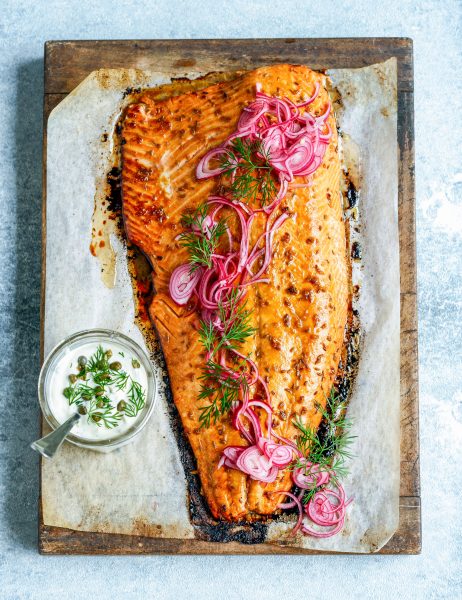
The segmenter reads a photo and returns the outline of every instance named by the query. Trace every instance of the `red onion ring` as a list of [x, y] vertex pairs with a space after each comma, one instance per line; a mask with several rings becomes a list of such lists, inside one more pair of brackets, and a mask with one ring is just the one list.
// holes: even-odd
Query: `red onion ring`
[[298, 518], [296, 524], [292, 530], [291, 535], [294, 536], [302, 525], [303, 517], [303, 508], [299, 498], [290, 492], [280, 491], [282, 492], [273, 492], [276, 494], [284, 494], [293, 500], [289, 503], [280, 503], [276, 506], [281, 509], [288, 509], [292, 508], [296, 506], [298, 510]]
[[196, 169], [196, 175], [197, 179], [205, 179], [210, 178], [222, 173], [226, 169], [223, 167], [218, 167], [213, 169], [208, 166], [211, 159], [224, 154], [229, 154], [225, 149], [221, 147], [217, 147], [207, 152], [202, 158], [199, 162]]
[[267, 458], [262, 454], [257, 446], [251, 446], [241, 453], [236, 462], [238, 469], [249, 475], [253, 480], [269, 483], [273, 482], [277, 477], [279, 470], [277, 467], [271, 465]]
[[170, 295], [175, 302], [180, 305], [184, 305], [188, 303], [202, 275], [202, 270], [200, 267], [191, 273], [191, 264], [183, 264], [176, 268], [172, 274], [169, 283], [169, 291]]
[[345, 517], [345, 509], [352, 502], [352, 498], [345, 502], [345, 493], [342, 485], [337, 485], [337, 493], [335, 490], [326, 488], [315, 493], [308, 503], [305, 508], [305, 512], [314, 525], [325, 528], [330, 528], [326, 531], [320, 531], [304, 525], [301, 527], [304, 534], [319, 538], [325, 538], [333, 536], [343, 528]]
[[292, 475], [293, 482], [301, 489], [312, 489], [326, 484], [329, 482], [330, 476], [327, 471], [320, 470], [318, 465], [305, 460], [303, 467], [300, 467], [293, 470]]

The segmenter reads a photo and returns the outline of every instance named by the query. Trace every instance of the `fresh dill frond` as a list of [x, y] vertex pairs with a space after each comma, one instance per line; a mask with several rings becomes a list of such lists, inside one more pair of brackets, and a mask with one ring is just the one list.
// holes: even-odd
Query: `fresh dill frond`
[[179, 237], [180, 244], [188, 250], [191, 272], [202, 266], [209, 268], [212, 266], [212, 256], [215, 252], [217, 248], [219, 240], [227, 229], [226, 221], [222, 219], [215, 223], [210, 227], [205, 228], [204, 224], [207, 217], [208, 206], [206, 203], [200, 205], [193, 214], [184, 214], [181, 221], [183, 225], [191, 230], [181, 233]]
[[302, 504], [306, 505], [314, 497], [316, 493], [320, 491], [321, 488], [317, 487], [311, 488], [313, 489], [306, 490], [302, 498]]
[[[244, 341], [256, 331], [250, 324], [251, 313], [245, 307], [245, 303], [240, 304], [241, 296], [238, 289], [231, 291], [225, 300], [218, 303], [217, 316], [221, 322], [219, 331], [211, 321], [201, 321], [199, 332], [199, 338], [210, 357], [205, 366], [201, 376], [202, 386], [198, 397], [199, 401], [208, 400], [210, 404], [200, 407], [200, 421], [201, 427], [208, 427], [211, 421], [215, 422], [232, 408], [233, 403], [239, 400], [239, 393], [248, 386], [244, 371], [236, 377], [235, 363], [232, 371], [212, 359], [221, 350], [237, 350]], [[243, 367], [244, 363], [238, 365], [239, 368]]]
[[234, 402], [238, 401], [240, 391], [245, 389], [249, 386], [243, 372], [239, 377], [233, 377], [229, 369], [210, 359], [207, 363], [203, 373], [199, 378], [202, 380], [202, 384], [198, 399], [200, 401], [207, 399], [209, 404], [201, 407], [199, 420], [202, 427], [208, 427], [212, 419], [214, 423], [222, 416], [228, 413], [232, 407]]
[[87, 414], [87, 422], [96, 424], [100, 428], [103, 424], [106, 428], [110, 429], [118, 426], [119, 422], [123, 417], [122, 413], [115, 411], [113, 406], [109, 403], [102, 407], [98, 407], [96, 403], [100, 401], [100, 398], [93, 398], [90, 403]]
[[199, 338], [207, 352], [214, 354], [222, 348], [236, 349], [257, 330], [250, 325], [251, 311], [247, 310], [245, 303], [239, 305], [240, 299], [240, 294], [238, 289], [231, 291], [226, 300], [218, 302], [218, 316], [220, 320], [222, 329], [219, 333], [211, 321], [200, 321]]
[[209, 427], [212, 420], [215, 422], [222, 416], [228, 413], [232, 407], [233, 403], [239, 399], [239, 387], [236, 385], [229, 386], [221, 382], [219, 386], [215, 387], [209, 384], [203, 384], [197, 400], [202, 400], [207, 399], [210, 403], [199, 408], [200, 412], [199, 421], [201, 427]]
[[104, 350], [101, 345], [98, 345], [96, 352], [89, 358], [84, 371], [93, 373], [96, 372], [104, 372], [104, 373], [109, 371], [109, 362], [106, 354]]
[[251, 316], [252, 312], [246, 309], [246, 303], [240, 303], [241, 297], [238, 289], [231, 291], [226, 302], [220, 302], [218, 305], [218, 312], [223, 328], [222, 338], [229, 347], [235, 349], [249, 337], [254, 334], [256, 330], [250, 323]]
[[204, 380], [218, 384], [221, 384], [227, 388], [239, 390], [239, 389], [247, 384], [244, 375], [237, 377], [232, 376], [229, 369], [212, 360], [208, 360], [203, 374], [199, 376], [199, 380]]
[[202, 225], [208, 214], [209, 206], [207, 202], [203, 202], [196, 208], [194, 212], [186, 212], [182, 214], [181, 221], [182, 225], [187, 228], [191, 228], [196, 227], [200, 229]]
[[200, 320], [199, 337], [200, 340], [207, 352], [210, 352], [218, 342], [218, 336], [216, 331], [211, 321], [206, 321]]
[[120, 370], [118, 371], [111, 371], [111, 378], [109, 384], [115, 386], [119, 390], [124, 390], [130, 377], [125, 371]]
[[127, 416], [134, 417], [143, 409], [145, 405], [146, 399], [145, 393], [141, 385], [137, 382], [131, 380], [131, 384], [129, 390], [127, 394], [128, 401], [124, 411]]
[[274, 177], [274, 170], [270, 162], [270, 155], [261, 140], [250, 140], [237, 137], [223, 156], [221, 164], [223, 174], [231, 179], [231, 193], [236, 200], [244, 200], [250, 202], [255, 201], [259, 198], [263, 206], [270, 203], [276, 194], [276, 183]]
[[322, 413], [323, 419], [322, 425], [323, 433], [320, 427], [316, 430], [306, 426], [299, 419], [294, 421], [294, 424], [300, 432], [296, 440], [298, 448], [303, 455], [303, 459], [298, 459], [291, 464], [292, 469], [305, 468], [305, 474], [309, 476], [311, 467], [306, 465], [306, 461], [315, 465], [319, 465], [319, 470], [328, 472], [334, 482], [349, 473], [345, 462], [353, 456], [350, 451], [350, 447], [355, 437], [350, 435], [351, 420], [346, 418], [343, 413], [343, 401], [335, 392], [333, 387], [327, 400], [326, 409], [318, 405], [318, 410]]
[[200, 428], [208, 428], [213, 420], [214, 423], [217, 422], [221, 415], [216, 401], [212, 401], [209, 405], [203, 406], [199, 408], [200, 413], [199, 418]]

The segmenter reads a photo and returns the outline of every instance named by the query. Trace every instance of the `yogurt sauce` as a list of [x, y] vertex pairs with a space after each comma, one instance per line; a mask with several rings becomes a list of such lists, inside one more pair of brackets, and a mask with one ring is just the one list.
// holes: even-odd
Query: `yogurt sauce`
[[[104, 343], [84, 342], [76, 347], [64, 349], [57, 361], [48, 382], [47, 396], [49, 408], [56, 420], [61, 424], [78, 411], [78, 407], [75, 403], [70, 405], [68, 400], [63, 394], [64, 389], [70, 386], [69, 375], [78, 373], [78, 357], [85, 356], [88, 360], [97, 350], [100, 344], [104, 351], [112, 350], [112, 355], [108, 362], [119, 361], [122, 366], [121, 371], [125, 371], [132, 379], [140, 384], [143, 391], [147, 393], [148, 380], [146, 371], [138, 357], [123, 346], [112, 340]], [[109, 429], [100, 421], [99, 426], [94, 422], [88, 420], [88, 415], [82, 415], [79, 421], [72, 429], [72, 434], [86, 440], [104, 440], [117, 438], [136, 425], [143, 416], [146, 406], [133, 417], [123, 414], [116, 427]], [[128, 384], [124, 390], [119, 390], [114, 385], [105, 387], [106, 395], [110, 398], [112, 406], [116, 407], [121, 400], [127, 401]], [[82, 382], [95, 388], [96, 384], [89, 377], [87, 381], [82, 381], [78, 379], [75, 385]], [[132, 359], [139, 360], [140, 368], [133, 368]], [[84, 406], [89, 404], [85, 401]]]

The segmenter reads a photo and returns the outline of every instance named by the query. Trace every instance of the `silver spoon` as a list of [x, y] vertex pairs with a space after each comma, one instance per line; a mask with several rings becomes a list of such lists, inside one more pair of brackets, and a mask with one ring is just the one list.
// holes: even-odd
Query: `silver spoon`
[[41, 454], [44, 458], [52, 458], [55, 454], [75, 424], [80, 420], [81, 416], [79, 413], [75, 413], [55, 430], [49, 434], [37, 440], [30, 444], [30, 447]]

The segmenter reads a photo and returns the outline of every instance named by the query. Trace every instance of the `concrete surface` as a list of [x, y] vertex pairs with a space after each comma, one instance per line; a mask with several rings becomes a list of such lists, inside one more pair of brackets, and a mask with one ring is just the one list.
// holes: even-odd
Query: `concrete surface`
[[[50, 1], [4, 0], [0, 3], [0, 138], [3, 149], [0, 164], [0, 386], [0, 599], [78, 599], [217, 598], [229, 600], [241, 598], [381, 598], [420, 599], [462, 598], [460, 492], [462, 481], [460, 454], [462, 443], [462, 359], [461, 322], [462, 212], [461, 117], [462, 108], [461, 1], [448, 1], [324, 2], [262, 0], [150, 2], [128, 0], [116, 3], [111, 0]], [[40, 227], [43, 42], [49, 39], [226, 37], [377, 36], [411, 36], [415, 43], [417, 193], [420, 344], [421, 439], [423, 511], [423, 552], [421, 556], [383, 557], [39, 557], [36, 548], [38, 477], [37, 460], [27, 445], [38, 433], [38, 410], [35, 390], [39, 364]]]

